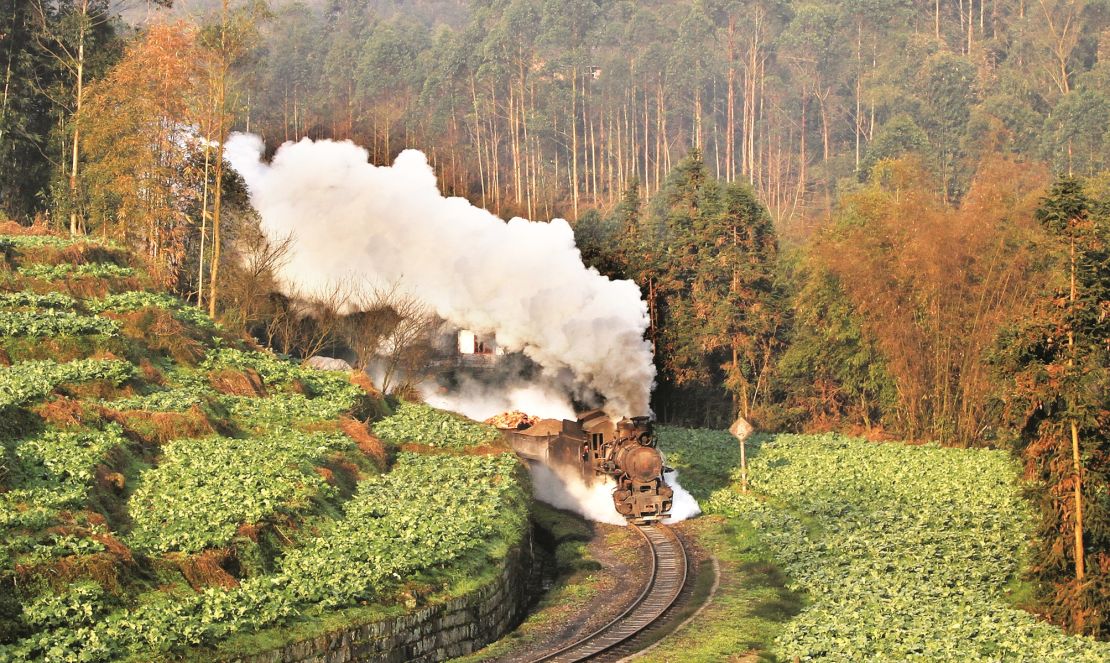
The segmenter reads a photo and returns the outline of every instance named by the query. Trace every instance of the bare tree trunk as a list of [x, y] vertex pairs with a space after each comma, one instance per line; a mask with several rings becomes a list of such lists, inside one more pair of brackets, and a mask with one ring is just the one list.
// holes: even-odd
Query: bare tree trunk
[[481, 207], [487, 207], [487, 193], [484, 167], [482, 155], [481, 128], [478, 100], [476, 94], [476, 81], [473, 72], [470, 77], [474, 117], [474, 131], [477, 157], [482, 196]]
[[650, 163], [650, 147], [649, 138], [650, 125], [648, 93], [646, 87], [644, 90], [644, 117], [643, 132], [644, 154], [643, 163], [644, 161], [644, 176], [643, 178], [645, 190], [644, 194], [645, 198], [650, 197], [651, 190], [649, 172]]
[[206, 139], [205, 146], [204, 181], [203, 186], [201, 215], [202, 223], [200, 239], [198, 266], [198, 284], [197, 289], [196, 304], [198, 308], [203, 308], [204, 278], [204, 262], [205, 244], [207, 229], [209, 182], [210, 162], [210, 145]]
[[77, 190], [79, 167], [80, 126], [84, 94], [85, 41], [87, 28], [89, 0], [82, 0], [81, 9], [80, 25], [78, 35], [78, 50], [75, 65], [76, 91], [72, 145], [72, 158], [69, 182], [70, 202], [71, 207], [70, 216], [70, 235], [75, 236], [84, 232], [83, 224], [79, 220], [77, 212]]
[[227, 127], [225, 123], [227, 119], [226, 114], [228, 80], [230, 75], [231, 57], [228, 51], [227, 34], [229, 15], [229, 0], [222, 0], [220, 49], [214, 103], [216, 110], [216, 117], [217, 144], [214, 169], [213, 224], [213, 239], [209, 299], [208, 304], [210, 317], [215, 317], [218, 302], [219, 272], [221, 256], [222, 186], [224, 167], [224, 157]]
[[[10, 84], [12, 76], [15, 49], [14, 48], [14, 40], [10, 40], [6, 65], [2, 106], [0, 106], [0, 141], [3, 140], [9, 106], [10, 88]], [[16, 5], [12, 4], [12, 24], [14, 25], [18, 16], [15, 9]]]
[[590, 145], [589, 152], [591, 164], [591, 170], [593, 203], [596, 207], [600, 199], [599, 192], [599, 174], [598, 155], [595, 122], [593, 118], [589, 119], [590, 139]]
[[728, 60], [727, 81], [725, 156], [725, 179], [730, 182], [735, 178], [735, 80], [736, 76], [735, 57], [735, 35], [736, 19], [731, 13], [728, 20], [727, 35], [727, 56]]
[[855, 97], [854, 135], [855, 145], [855, 170], [858, 174], [860, 165], [861, 139], [861, 88], [862, 66], [862, 23], [857, 23], [857, 69], [856, 74]]
[[[1085, 579], [1085, 565], [1083, 507], [1082, 492], [1082, 470], [1077, 421], [1073, 418], [1070, 422], [1070, 428], [1072, 447], [1073, 470], [1075, 475], [1074, 486], [1075, 517], [1074, 538], [1076, 573], [1077, 580], [1081, 582]], [[1069, 309], [1074, 313], [1076, 297], [1076, 253], [1074, 231], [1072, 227], [1072, 235], [1070, 239], [1070, 282]], [[1068, 364], [1069, 368], [1074, 367], [1074, 331], [1069, 325], [1068, 336], [1068, 343], [1069, 355]]]
[[578, 166], [578, 140], [577, 117], [578, 107], [577, 103], [578, 85], [578, 70], [577, 65], [572, 68], [571, 126], [572, 142], [572, 167], [571, 174], [573, 210], [574, 220], [577, 221], [579, 214], [579, 189]]

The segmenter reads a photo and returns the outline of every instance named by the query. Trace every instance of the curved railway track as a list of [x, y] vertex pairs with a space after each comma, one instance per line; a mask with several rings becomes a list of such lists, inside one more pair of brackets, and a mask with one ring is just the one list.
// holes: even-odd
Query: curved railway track
[[533, 663], [571, 663], [590, 660], [611, 652], [659, 620], [676, 601], [686, 582], [687, 570], [687, 560], [685, 550], [677, 535], [667, 527], [658, 525], [646, 525], [635, 528], [648, 543], [652, 558], [652, 573], [644, 589], [632, 605], [614, 619], [589, 635], [561, 649], [537, 659]]

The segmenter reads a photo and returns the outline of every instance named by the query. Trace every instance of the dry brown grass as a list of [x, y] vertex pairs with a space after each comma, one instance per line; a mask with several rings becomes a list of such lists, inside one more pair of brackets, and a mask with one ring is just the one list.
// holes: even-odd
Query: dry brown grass
[[32, 262], [55, 265], [62, 264], [71, 264], [75, 265], [101, 263], [108, 263], [120, 266], [130, 266], [130, 261], [126, 252], [91, 243], [78, 243], [67, 246], [47, 246], [28, 248], [21, 251], [21, 260], [24, 264]]
[[34, 235], [40, 236], [52, 234], [49, 228], [41, 224], [37, 224], [29, 226], [24, 226], [13, 220], [0, 221], [0, 234], [7, 235], [27, 236]]
[[46, 423], [59, 428], [71, 428], [95, 423], [99, 418], [95, 410], [91, 410], [78, 400], [65, 397], [57, 397], [51, 400], [35, 406], [32, 410], [42, 418]]
[[95, 478], [97, 486], [103, 490], [112, 491], [118, 494], [122, 494], [126, 487], [126, 478], [122, 473], [111, 471], [107, 468], [103, 466], [98, 466]]
[[222, 566], [233, 560], [231, 553], [225, 549], [210, 549], [194, 555], [187, 555], [179, 553], [172, 553], [166, 556], [167, 560], [172, 561], [180, 570], [182, 574], [193, 589], [199, 591], [209, 587], [234, 588], [239, 586], [239, 581]]
[[29, 278], [19, 279], [18, 289], [27, 289], [40, 294], [57, 291], [67, 294], [77, 299], [99, 298], [111, 293], [119, 293], [143, 288], [143, 281], [136, 277], [113, 277], [109, 278], [93, 277], [70, 277], [57, 281]]
[[334, 472], [330, 469], [326, 467], [315, 467], [314, 470], [326, 483], [332, 486], [338, 485], [338, 481], [336, 480]]
[[143, 357], [138, 364], [139, 372], [143, 379], [149, 383], [161, 386], [165, 384], [164, 374], [147, 359]]
[[194, 366], [205, 357], [205, 346], [198, 338], [197, 330], [175, 319], [170, 311], [157, 307], [148, 307], [127, 313], [109, 313], [105, 316], [118, 321], [124, 336], [143, 342], [149, 349], [168, 355], [180, 364]]
[[208, 378], [213, 389], [220, 393], [230, 395], [260, 397], [264, 397], [268, 395], [263, 379], [257, 371], [248, 368], [240, 370], [234, 369], [223, 369], [210, 372]]
[[257, 524], [242, 524], [237, 529], [237, 535], [250, 539], [251, 541], [258, 542], [261, 529]]
[[12, 362], [11, 358], [3, 348], [0, 348], [0, 366], [11, 366]]
[[[121, 584], [122, 558], [110, 551], [84, 555], [65, 556], [43, 564], [26, 565], [17, 563], [15, 567], [16, 583], [29, 584], [38, 580], [45, 580], [54, 590], [61, 591], [68, 585], [79, 580], [90, 580], [96, 582], [109, 591], [119, 592]], [[127, 561], [131, 560], [129, 551]]]
[[139, 410], [120, 411], [105, 408], [101, 411], [105, 419], [119, 423], [130, 437], [148, 445], [161, 445], [171, 440], [196, 438], [211, 435], [216, 432], [206, 414], [197, 404], [184, 412], [154, 412]]
[[134, 390], [129, 385], [120, 387], [107, 380], [94, 380], [78, 383], [66, 383], [57, 387], [58, 393], [72, 398], [90, 400], [102, 400], [106, 401], [135, 396]]
[[369, 377], [364, 371], [354, 370], [349, 375], [349, 379], [351, 383], [362, 388], [369, 395], [374, 398], [382, 398], [382, 392], [377, 388]]
[[355, 442], [362, 453], [371, 458], [379, 469], [385, 469], [388, 464], [388, 459], [385, 445], [380, 438], [373, 434], [365, 423], [349, 417], [345, 417], [340, 420], [340, 429]]

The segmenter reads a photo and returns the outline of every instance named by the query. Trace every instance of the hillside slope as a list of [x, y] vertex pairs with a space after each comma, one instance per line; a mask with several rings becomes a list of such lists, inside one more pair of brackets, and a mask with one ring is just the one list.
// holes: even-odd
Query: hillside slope
[[[251, 346], [173, 296], [157, 291], [138, 257], [110, 243], [14, 233], [0, 240], [0, 661], [147, 661], [203, 651], [206, 658], [266, 648], [380, 614], [392, 614], [438, 593], [450, 593], [490, 570], [526, 527], [527, 501], [519, 463], [500, 442], [495, 430], [420, 406], [407, 406], [404, 420], [389, 420], [392, 408], [362, 375], [310, 370]], [[390, 437], [384, 442], [363, 422], [385, 418]]]

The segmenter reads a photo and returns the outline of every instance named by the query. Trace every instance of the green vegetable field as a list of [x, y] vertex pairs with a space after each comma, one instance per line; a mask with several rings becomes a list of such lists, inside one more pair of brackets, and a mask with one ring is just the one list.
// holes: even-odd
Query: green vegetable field
[[871, 442], [837, 435], [776, 435], [751, 443], [750, 493], [740, 492], [738, 443], [727, 432], [661, 428], [660, 441], [669, 463], [679, 469], [683, 483], [700, 499], [703, 510], [754, 529], [761, 545], [787, 575], [787, 588], [802, 593], [806, 602], [800, 613], [785, 620], [769, 651], [782, 660], [884, 661], [1110, 661], [1110, 644], [1066, 634], [1016, 606], [1033, 515], [1032, 506], [1022, 497], [1017, 464], [1006, 451], [947, 448]]
[[[239, 639], [261, 638], [274, 647], [336, 624], [402, 612], [415, 591], [430, 601], [449, 598], [492, 572], [526, 529], [529, 499], [520, 464], [498, 441], [497, 430], [423, 406], [389, 402], [363, 389], [348, 373], [313, 370], [245, 343], [192, 306], [154, 289], [141, 262], [112, 245], [33, 235], [0, 238], [0, 508], [0, 661], [147, 661], [235, 652]], [[62, 262], [69, 253], [107, 259], [73, 265]], [[468, 455], [448, 452], [486, 444]], [[429, 490], [427, 486], [452, 486], [458, 491]], [[417, 450], [397, 453], [394, 442]]]

